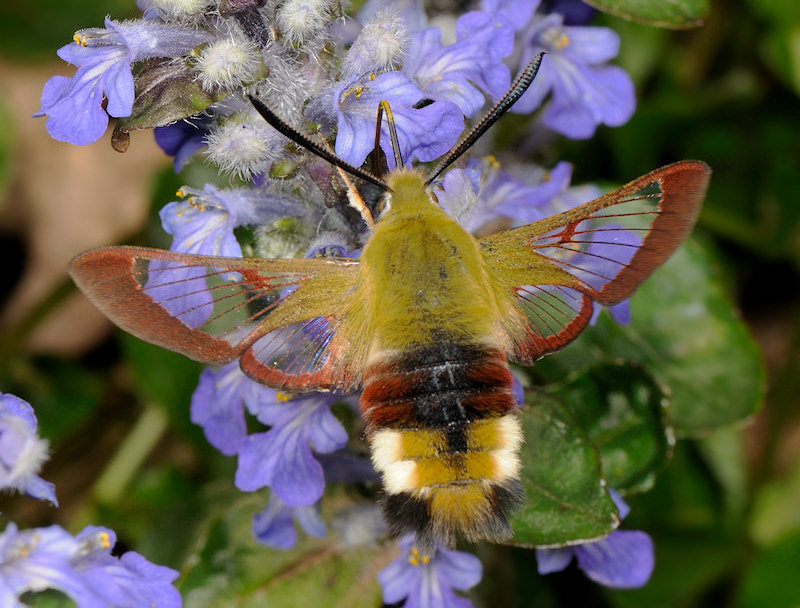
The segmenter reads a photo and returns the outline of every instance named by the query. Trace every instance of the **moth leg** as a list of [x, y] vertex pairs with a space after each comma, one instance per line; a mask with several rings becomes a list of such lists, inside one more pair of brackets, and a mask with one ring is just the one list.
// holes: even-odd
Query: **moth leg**
[[[344, 170], [340, 167], [336, 166], [337, 171], [347, 188], [346, 194], [349, 206], [355, 209], [362, 217], [370, 230], [374, 229], [375, 223], [372, 214], [354, 184], [349, 178]], [[330, 146], [323, 136], [318, 133], [318, 135], [325, 146], [330, 149]]]

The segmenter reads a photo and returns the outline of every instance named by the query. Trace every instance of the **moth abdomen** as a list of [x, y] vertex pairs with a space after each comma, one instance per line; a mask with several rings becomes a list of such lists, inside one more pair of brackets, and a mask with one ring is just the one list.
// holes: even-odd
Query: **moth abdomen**
[[523, 499], [519, 477], [522, 434], [516, 411], [518, 407], [512, 392], [512, 378], [503, 351], [481, 345], [462, 345], [451, 342], [441, 342], [382, 359], [366, 370], [361, 403], [375, 467], [382, 475], [385, 489], [384, 510], [390, 526], [396, 534], [414, 533], [422, 542], [452, 542], [458, 534], [469, 540], [500, 540], [510, 537], [507, 513]]

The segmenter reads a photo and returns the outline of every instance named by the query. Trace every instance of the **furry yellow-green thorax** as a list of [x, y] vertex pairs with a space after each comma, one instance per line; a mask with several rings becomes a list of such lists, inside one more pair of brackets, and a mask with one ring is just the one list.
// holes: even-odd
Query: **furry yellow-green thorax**
[[417, 211], [426, 207], [437, 208], [430, 200], [427, 193], [423, 175], [418, 171], [411, 169], [398, 169], [387, 176], [387, 183], [391, 189], [391, 206], [387, 213], [402, 214]]
[[390, 350], [404, 351], [414, 344], [427, 344], [443, 335], [458, 341], [483, 342], [497, 335], [496, 321], [501, 318], [498, 290], [488, 274], [486, 263], [478, 242], [432, 200], [426, 191], [423, 176], [416, 171], [400, 170], [391, 174], [387, 181], [393, 190], [389, 207], [378, 221], [373, 234], [362, 254], [362, 285], [369, 286], [369, 291], [361, 301], [367, 309], [368, 334], [372, 342], [371, 352]]

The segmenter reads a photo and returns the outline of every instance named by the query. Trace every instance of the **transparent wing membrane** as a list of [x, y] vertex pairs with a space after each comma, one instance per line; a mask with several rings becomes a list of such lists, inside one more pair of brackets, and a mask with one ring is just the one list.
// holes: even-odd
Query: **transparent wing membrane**
[[251, 377], [277, 388], [296, 391], [311, 390], [309, 386], [313, 379], [313, 385], [339, 385], [343, 379], [341, 375], [334, 377], [334, 367], [339, 371], [345, 371], [335, 362], [344, 360], [336, 355], [347, 351], [347, 345], [334, 345], [335, 334], [333, 319], [318, 317], [313, 319], [283, 327], [261, 337], [249, 348], [242, 361], [243, 367]]
[[[181, 254], [145, 248], [119, 247], [89, 251], [74, 259], [69, 270], [77, 283], [97, 306], [119, 326], [142, 339], [177, 351], [202, 362], [218, 364], [230, 361], [249, 349], [253, 373], [264, 375], [266, 366], [280, 374], [286, 384], [291, 384], [291, 374], [301, 374], [309, 388], [314, 382], [313, 374], [320, 371], [323, 363], [334, 363], [328, 355], [334, 333], [332, 320], [358, 270], [358, 261], [322, 259], [272, 260], [227, 258]], [[313, 298], [303, 297], [302, 287], [315, 294]], [[334, 273], [341, 275], [342, 282], [329, 280]]]
[[531, 330], [535, 336], [541, 339], [558, 334], [571, 324], [579, 314], [584, 304], [584, 295], [579, 291], [556, 285], [533, 286], [527, 285], [516, 290], [520, 307], [528, 316]]
[[684, 161], [661, 168], [595, 200], [560, 214], [480, 240], [489, 265], [514, 293], [516, 304], [526, 319], [524, 336], [513, 324], [507, 327], [514, 348], [508, 355], [521, 362], [530, 363], [542, 355], [560, 348], [576, 337], [590, 320], [594, 301], [604, 305], [614, 305], [627, 298], [649, 274], [666, 260], [688, 235], [697, 217], [710, 177], [710, 169], [699, 161]]
[[642, 210], [623, 213], [604, 213], [605, 209], [543, 235], [530, 244], [536, 253], [579, 280], [587, 291], [601, 292], [605, 285], [613, 281], [622, 269], [629, 266], [635, 254], [645, 246], [644, 241], [652, 232], [652, 222], [659, 213], [652, 207], [659, 202], [648, 198], [622, 202], [619, 206]]

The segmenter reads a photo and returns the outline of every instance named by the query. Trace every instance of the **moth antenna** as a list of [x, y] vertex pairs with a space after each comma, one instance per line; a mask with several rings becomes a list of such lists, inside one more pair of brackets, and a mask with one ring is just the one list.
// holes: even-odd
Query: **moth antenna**
[[385, 113], [387, 121], [396, 168], [402, 168], [404, 165], [401, 155], [395, 122], [393, 116], [389, 103], [385, 100], [381, 100], [378, 105], [377, 114], [375, 140], [374, 150], [378, 150], [380, 145], [380, 139], [383, 113]]
[[[346, 194], [349, 205], [357, 211], [368, 226], [373, 231], [375, 224], [372, 214], [364, 201], [358, 190], [342, 168], [337, 166], [336, 168], [347, 189]], [[323, 146], [330, 151], [329, 143], [319, 134], [318, 134]]]
[[483, 117], [448, 153], [445, 157], [431, 172], [425, 182], [426, 187], [428, 185], [465, 152], [524, 94], [533, 81], [539, 69], [543, 57], [546, 53], [542, 52], [534, 56], [513, 82], [508, 90], [504, 95]]
[[256, 110], [271, 126], [297, 144], [319, 157], [327, 161], [338, 168], [373, 184], [387, 192], [392, 190], [384, 181], [366, 171], [355, 166], [340, 158], [330, 150], [322, 146], [291, 126], [284, 120], [278, 116], [267, 106], [257, 98], [252, 95], [247, 96]]

